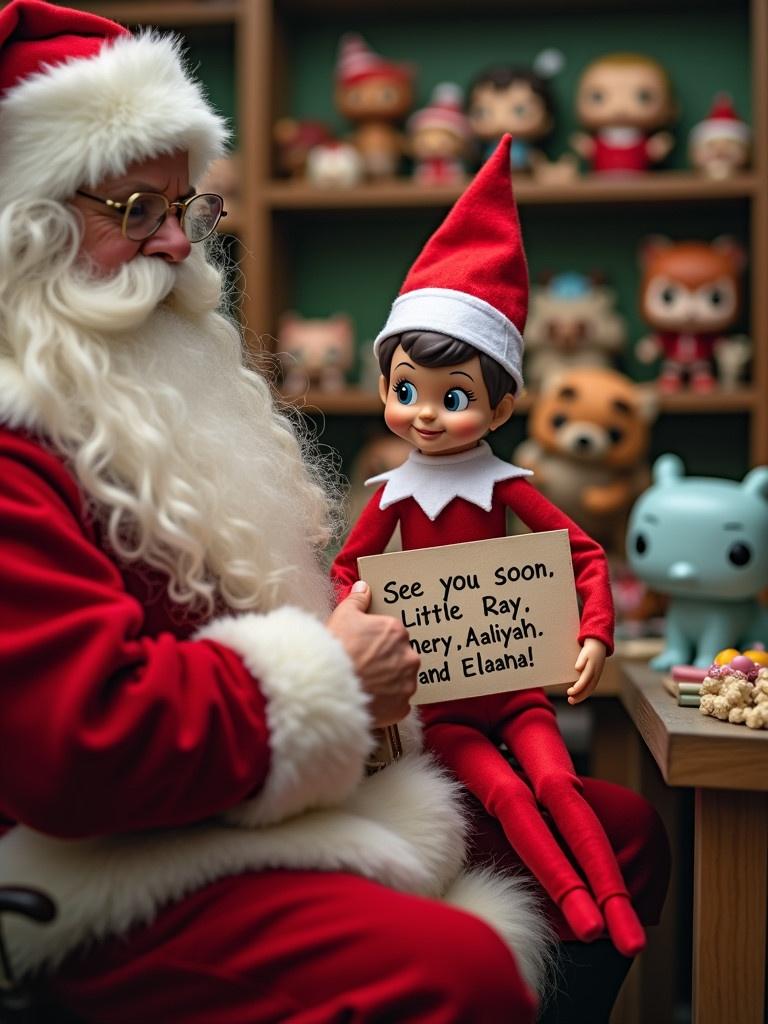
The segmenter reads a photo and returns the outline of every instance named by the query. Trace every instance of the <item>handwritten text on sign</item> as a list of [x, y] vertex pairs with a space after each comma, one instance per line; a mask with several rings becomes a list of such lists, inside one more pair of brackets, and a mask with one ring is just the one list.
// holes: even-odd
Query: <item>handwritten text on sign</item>
[[559, 530], [359, 558], [359, 574], [372, 588], [372, 612], [392, 615], [407, 627], [412, 647], [422, 656], [419, 684], [413, 703], [418, 704], [575, 681], [574, 664], [578, 654], [579, 617], [567, 530]]

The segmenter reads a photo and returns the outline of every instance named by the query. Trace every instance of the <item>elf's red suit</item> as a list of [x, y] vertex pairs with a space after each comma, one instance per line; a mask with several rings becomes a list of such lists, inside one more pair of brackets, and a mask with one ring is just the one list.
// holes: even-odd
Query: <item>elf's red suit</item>
[[[509, 842], [578, 932], [580, 913], [572, 901], [585, 891], [585, 884], [554, 838], [541, 809], [551, 818], [588, 882], [599, 907], [607, 914], [609, 931], [618, 948], [630, 955], [633, 942], [620, 925], [614, 926], [607, 901], [629, 895], [606, 833], [585, 798], [557, 724], [552, 706], [540, 688], [424, 705], [420, 709], [427, 743], [478, 798], [488, 813], [500, 820]], [[399, 523], [404, 551], [500, 537], [506, 534], [506, 509], [513, 511], [532, 531], [568, 529], [577, 590], [582, 604], [580, 642], [589, 636], [598, 639], [612, 652], [613, 613], [606, 560], [600, 546], [521, 477], [525, 471], [495, 458], [484, 442], [475, 449], [452, 456], [426, 456], [414, 451], [405, 465], [378, 478], [388, 480], [364, 509], [331, 570], [342, 597], [357, 578], [357, 558], [382, 552]], [[526, 778], [511, 769], [497, 747], [503, 740]], [[456, 479], [436, 501], [435, 485], [446, 474]]]

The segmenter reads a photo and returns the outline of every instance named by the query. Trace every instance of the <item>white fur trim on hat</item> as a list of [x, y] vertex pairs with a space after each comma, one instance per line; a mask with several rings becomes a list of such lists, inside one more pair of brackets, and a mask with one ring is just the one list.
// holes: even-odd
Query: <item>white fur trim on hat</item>
[[131, 163], [182, 150], [189, 152], [191, 182], [198, 180], [210, 161], [222, 152], [228, 133], [223, 119], [212, 110], [200, 86], [186, 70], [179, 39], [150, 31], [136, 36], [125, 35], [105, 44], [96, 55], [46, 67], [10, 89], [0, 104], [0, 205], [24, 198], [68, 199], [79, 187], [94, 188], [104, 177], [122, 175]]
[[748, 125], [742, 121], [730, 118], [710, 118], [700, 122], [691, 130], [690, 139], [693, 143], [706, 141], [713, 138], [726, 138], [744, 142], [749, 141], [751, 133]]
[[377, 357], [381, 343], [390, 336], [416, 330], [438, 332], [468, 343], [500, 364], [515, 380], [519, 392], [523, 386], [522, 367], [523, 337], [512, 322], [490, 303], [468, 293], [452, 289], [434, 288], [415, 289], [402, 295], [395, 300], [386, 324], [374, 341], [374, 353]]
[[255, 826], [272, 823], [308, 809], [332, 805], [346, 798], [360, 782], [372, 743], [370, 716], [366, 709], [367, 702], [350, 661], [339, 641], [314, 617], [298, 608], [285, 607], [264, 615], [252, 614], [216, 619], [197, 633], [195, 638], [213, 640], [236, 651], [258, 683], [265, 697], [271, 755], [270, 772], [258, 795], [225, 816], [237, 824]]

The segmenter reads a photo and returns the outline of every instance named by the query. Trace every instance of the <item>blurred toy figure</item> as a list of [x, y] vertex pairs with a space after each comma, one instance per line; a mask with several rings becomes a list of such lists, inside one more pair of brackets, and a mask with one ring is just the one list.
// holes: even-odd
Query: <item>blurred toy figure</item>
[[748, 125], [736, 113], [730, 96], [726, 93], [719, 93], [715, 98], [711, 109], [707, 117], [694, 126], [689, 135], [689, 158], [693, 167], [708, 177], [718, 179], [730, 178], [749, 164], [751, 133]]
[[528, 322], [525, 331], [525, 357], [526, 379], [532, 390], [540, 389], [551, 376], [573, 368], [585, 366], [611, 366], [613, 358], [625, 342], [627, 333], [625, 321], [615, 309], [616, 296], [614, 291], [601, 283], [598, 275], [589, 276], [575, 272], [565, 272], [550, 277], [546, 282], [532, 287]]
[[650, 663], [654, 669], [667, 670], [677, 663], [708, 667], [720, 649], [768, 641], [768, 610], [758, 604], [758, 596], [768, 584], [768, 465], [755, 468], [739, 483], [726, 479], [686, 477], [683, 463], [676, 455], [663, 455], [653, 466], [653, 485], [638, 500], [631, 513], [627, 537], [627, 549], [633, 571], [653, 589], [669, 596], [665, 650]]
[[[370, 492], [364, 483], [370, 478], [397, 468], [405, 462], [412, 449], [411, 445], [405, 440], [389, 432], [380, 432], [370, 437], [359, 451], [350, 470], [350, 489], [348, 502], [350, 522], [355, 522], [362, 512], [370, 498]], [[401, 546], [398, 530], [397, 537], [390, 541], [385, 550], [400, 550]]]
[[475, 78], [469, 90], [467, 111], [472, 132], [478, 145], [481, 161], [488, 158], [505, 132], [514, 136], [511, 151], [511, 168], [513, 175], [532, 172], [539, 176], [570, 178], [575, 174], [576, 165], [569, 155], [556, 162], [549, 162], [540, 146], [548, 140], [554, 128], [555, 100], [550, 80], [562, 67], [563, 58], [559, 51], [550, 49], [542, 52], [534, 62], [533, 68], [501, 65], [487, 69]]
[[397, 126], [404, 120], [413, 103], [413, 70], [411, 66], [386, 60], [370, 50], [361, 35], [350, 33], [341, 37], [336, 72], [335, 100], [338, 111], [355, 125], [352, 141], [361, 153], [367, 176], [372, 179], [392, 178], [398, 171], [404, 149], [404, 136]]
[[636, 355], [643, 363], [662, 357], [661, 371], [657, 383], [660, 390], [667, 393], [679, 391], [685, 384], [698, 393], [709, 393], [715, 388], [714, 361], [718, 350], [726, 352], [730, 340], [723, 335], [737, 320], [741, 305], [740, 281], [745, 262], [745, 251], [733, 238], [721, 237], [711, 243], [696, 241], [674, 243], [665, 237], [653, 236], [643, 244], [640, 259], [643, 271], [640, 300], [641, 315], [656, 333], [640, 340], [636, 347]]
[[498, 66], [486, 70], [475, 79], [470, 87], [468, 101], [468, 115], [472, 130], [480, 146], [483, 161], [489, 157], [506, 131], [513, 136], [511, 152], [511, 166], [513, 174], [532, 170], [533, 162], [544, 157], [531, 143], [542, 142], [551, 134], [554, 124], [554, 98], [550, 84], [545, 78], [529, 68], [509, 66]]
[[529, 438], [515, 450], [514, 459], [516, 463], [534, 471], [533, 484], [549, 499], [613, 554], [622, 554], [628, 510], [636, 498], [648, 484], [650, 476], [646, 463], [650, 440], [650, 427], [656, 412], [654, 395], [639, 388], [627, 377], [611, 369], [596, 367], [585, 367], [571, 370], [547, 381], [533, 405], [528, 424]]
[[453, 184], [462, 182], [466, 177], [465, 159], [467, 155], [470, 133], [469, 122], [463, 112], [463, 95], [459, 86], [448, 81], [435, 86], [428, 106], [413, 113], [407, 121], [408, 149], [414, 163], [414, 179], [423, 184]]
[[333, 137], [327, 125], [318, 121], [281, 118], [273, 126], [273, 136], [276, 148], [277, 169], [281, 175], [296, 179], [302, 178], [305, 173], [309, 153], [312, 148], [331, 142]]
[[353, 187], [363, 180], [365, 169], [361, 154], [351, 143], [339, 141], [331, 141], [314, 147], [308, 152], [306, 168], [306, 178], [312, 184], [319, 187], [337, 187], [346, 188]]
[[599, 173], [634, 173], [646, 171], [651, 165], [664, 159], [672, 148], [674, 139], [670, 133], [658, 131], [675, 120], [676, 110], [670, 78], [661, 64], [649, 56], [632, 53], [616, 53], [601, 57], [591, 63], [583, 72], [577, 89], [576, 108], [577, 119], [589, 134], [577, 133], [571, 140], [572, 147]]
[[279, 322], [278, 353], [283, 369], [283, 391], [289, 395], [303, 394], [310, 385], [329, 391], [340, 391], [345, 385], [345, 373], [352, 367], [354, 352], [353, 325], [348, 315], [339, 313], [327, 318], [304, 318], [295, 312], [290, 311], [283, 314]]

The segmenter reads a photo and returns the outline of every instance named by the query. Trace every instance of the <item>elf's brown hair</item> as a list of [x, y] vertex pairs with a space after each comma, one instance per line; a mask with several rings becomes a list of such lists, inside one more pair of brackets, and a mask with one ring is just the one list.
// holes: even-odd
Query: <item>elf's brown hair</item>
[[483, 378], [488, 394], [490, 406], [493, 410], [507, 393], [516, 394], [516, 384], [512, 376], [496, 361], [470, 344], [439, 332], [417, 331], [409, 331], [387, 337], [380, 345], [378, 356], [381, 373], [389, 383], [393, 355], [398, 345], [421, 367], [439, 367], [457, 365], [478, 356]]

